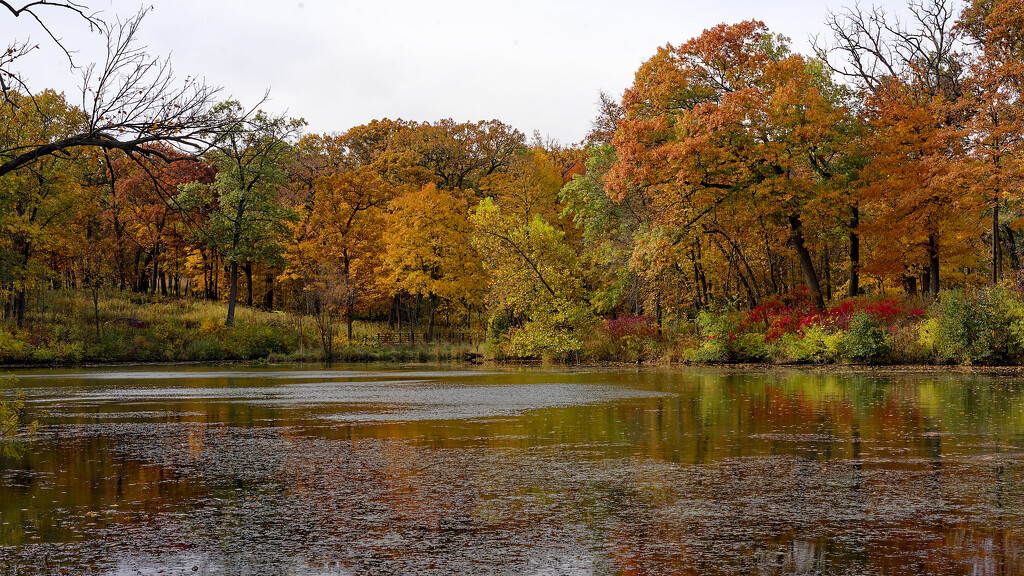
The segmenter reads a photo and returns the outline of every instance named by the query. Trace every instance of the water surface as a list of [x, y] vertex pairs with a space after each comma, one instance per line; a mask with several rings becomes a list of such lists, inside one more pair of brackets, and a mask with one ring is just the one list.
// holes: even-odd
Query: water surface
[[17, 376], [43, 428], [21, 456], [0, 458], [0, 574], [411, 574], [636, 575], [693, 574], [1024, 574], [1024, 384], [1014, 379], [938, 374], [834, 374], [792, 371], [732, 372], [725, 370], [272, 370], [167, 367], [25, 372]]

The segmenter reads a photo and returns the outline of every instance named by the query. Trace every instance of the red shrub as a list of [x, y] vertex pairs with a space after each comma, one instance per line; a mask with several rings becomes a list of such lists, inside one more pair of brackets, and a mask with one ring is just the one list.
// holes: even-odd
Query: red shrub
[[869, 314], [882, 325], [889, 326], [904, 318], [923, 315], [924, 311], [919, 308], [909, 310], [906, 302], [895, 298], [868, 299], [864, 298], [854, 298], [845, 300], [833, 307], [821, 312], [815, 308], [809, 292], [805, 289], [782, 298], [775, 298], [766, 301], [746, 314], [741, 323], [741, 330], [755, 330], [763, 328], [766, 341], [772, 341], [787, 333], [801, 333], [807, 328], [814, 326], [847, 330], [853, 317], [861, 313]]
[[655, 320], [647, 317], [628, 315], [621, 315], [614, 319], [606, 319], [598, 329], [613, 339], [620, 339], [628, 335], [641, 336], [656, 336], [658, 333], [658, 327]]

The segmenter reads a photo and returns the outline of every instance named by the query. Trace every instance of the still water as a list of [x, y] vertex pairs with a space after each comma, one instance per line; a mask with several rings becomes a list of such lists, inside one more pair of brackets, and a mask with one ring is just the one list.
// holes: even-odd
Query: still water
[[157, 368], [24, 372], [17, 375], [42, 430], [20, 455], [0, 457], [0, 576], [28, 574], [569, 575], [772, 574], [1024, 574], [1024, 381], [968, 375], [701, 370], [504, 370], [484, 371], [339, 369], [331, 370]]

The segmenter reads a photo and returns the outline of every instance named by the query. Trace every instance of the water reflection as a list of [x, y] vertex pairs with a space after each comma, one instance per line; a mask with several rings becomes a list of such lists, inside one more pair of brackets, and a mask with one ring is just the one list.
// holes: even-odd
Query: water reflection
[[833, 375], [795, 372], [661, 371], [562, 372], [233, 371], [207, 370], [36, 374], [21, 379], [35, 411], [48, 410], [42, 434], [22, 457], [0, 460], [0, 574], [195, 574], [1024, 574], [1024, 385], [1007, 379], [929, 375]]

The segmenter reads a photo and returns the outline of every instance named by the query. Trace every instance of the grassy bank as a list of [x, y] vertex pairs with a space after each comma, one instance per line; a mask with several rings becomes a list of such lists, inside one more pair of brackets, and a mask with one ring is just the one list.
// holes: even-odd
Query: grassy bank
[[[282, 312], [270, 312], [238, 307], [234, 326], [225, 326], [226, 305], [220, 302], [118, 293], [104, 295], [99, 298], [99, 327], [96, 322], [92, 299], [88, 294], [77, 292], [52, 292], [28, 313], [20, 328], [11, 318], [6, 320], [0, 332], [0, 363], [8, 365], [55, 365], [89, 363], [223, 361], [322, 362], [324, 356], [320, 332], [313, 320]], [[461, 360], [476, 353], [476, 344], [439, 341], [412, 344], [378, 345], [377, 335], [388, 330], [386, 324], [356, 322], [352, 340], [346, 339], [343, 324], [335, 325], [332, 360], [336, 362], [424, 362]]]
[[[1024, 287], [1006, 284], [977, 289], [945, 291], [935, 300], [888, 297], [862, 297], [835, 302], [824, 310], [817, 310], [806, 293], [770, 299], [751, 310], [738, 310], [727, 306], [703, 311], [692, 318], [658, 324], [654, 319], [634, 316], [607, 318], [590, 332], [581, 349], [566, 356], [525, 360], [592, 364], [618, 362], [728, 364], [1009, 365], [1024, 365]], [[99, 299], [99, 324], [98, 328], [90, 295], [77, 292], [52, 292], [32, 306], [21, 327], [8, 318], [0, 330], [0, 363], [8, 365], [59, 365], [87, 363], [251, 361], [273, 363], [324, 361], [321, 334], [312, 318], [239, 307], [234, 326], [225, 326], [226, 306], [218, 302], [111, 293]], [[334, 330], [333, 362], [444, 362], [481, 359], [481, 353], [498, 362], [519, 362], [525, 359], [502, 357], [500, 343], [486, 343], [482, 332], [460, 342], [423, 342], [421, 330], [416, 343], [387, 344], [378, 336], [389, 331], [385, 323], [356, 322], [351, 341], [339, 321]]]

